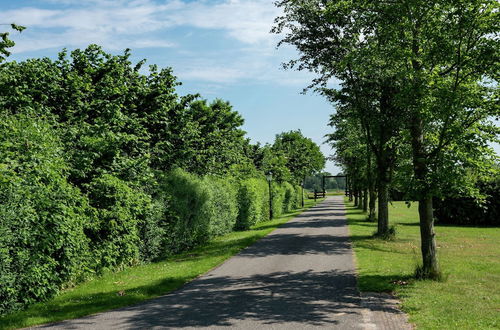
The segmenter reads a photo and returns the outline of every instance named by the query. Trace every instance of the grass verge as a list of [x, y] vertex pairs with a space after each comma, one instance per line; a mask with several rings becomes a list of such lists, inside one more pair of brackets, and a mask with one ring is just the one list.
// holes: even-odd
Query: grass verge
[[410, 320], [420, 329], [500, 329], [500, 228], [448, 226], [436, 226], [436, 235], [439, 261], [443, 272], [447, 279], [443, 282], [427, 281], [417, 281], [411, 278], [420, 261], [420, 235], [418, 221], [418, 205], [414, 202], [409, 209], [404, 202], [394, 202], [390, 209], [390, 223], [396, 225], [397, 231], [396, 238], [390, 242], [371, 237], [376, 229], [376, 223], [365, 221], [367, 215], [346, 201], [347, 214], [350, 232], [354, 247], [359, 277], [359, 287], [361, 291], [390, 292], [396, 294], [402, 301], [402, 309], [409, 314]]
[[8, 329], [24, 327], [75, 318], [133, 304], [165, 294], [180, 287], [200, 275], [205, 273], [237, 253], [242, 249], [252, 244], [306, 209], [314, 205], [314, 201], [306, 200], [304, 208], [269, 221], [260, 223], [254, 226], [250, 230], [234, 232], [216, 238], [203, 245], [184, 253], [172, 257], [165, 261], [132, 267], [119, 272], [109, 272], [98, 278], [81, 284], [73, 288], [62, 291], [59, 295], [48, 301], [35, 304], [23, 311], [12, 313], [0, 318], [0, 329]]

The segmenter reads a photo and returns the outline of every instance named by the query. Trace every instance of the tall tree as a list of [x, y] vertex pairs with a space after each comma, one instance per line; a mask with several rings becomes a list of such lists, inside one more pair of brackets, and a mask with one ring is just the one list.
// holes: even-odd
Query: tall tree
[[[289, 66], [316, 71], [320, 76], [313, 83], [325, 86], [332, 76], [350, 84], [357, 79], [350, 79], [350, 73], [354, 72], [353, 78], [363, 77], [362, 81], [377, 83], [381, 92], [380, 105], [386, 102], [397, 111], [392, 113], [393, 118], [402, 119], [403, 126], [395, 125], [398, 130], [405, 127], [412, 147], [414, 195], [419, 201], [419, 210], [423, 266], [419, 275], [432, 278], [441, 276], [436, 255], [433, 221], [432, 197], [441, 195], [445, 185], [465, 185], [459, 174], [469, 167], [481, 172], [489, 154], [487, 141], [495, 138], [499, 130], [488, 121], [490, 117], [499, 115], [498, 99], [499, 45], [499, 2], [494, 0], [440, 0], [431, 2], [422, 0], [403, 0], [374, 2], [362, 1], [283, 0], [277, 3], [286, 13], [277, 20], [276, 32], [289, 31], [282, 42], [296, 45], [302, 56], [298, 60], [290, 62]], [[347, 93], [351, 96], [356, 95], [354, 90]]]
[[[384, 38], [368, 38], [377, 27], [371, 24], [372, 17], [363, 10], [363, 2], [339, 1], [298, 1], [284, 0], [276, 3], [284, 9], [284, 15], [276, 19], [277, 24], [273, 31], [277, 33], [286, 32], [280, 44], [292, 44], [300, 51], [300, 58], [285, 64], [285, 68], [295, 68], [299, 70], [308, 70], [319, 74], [308, 88], [317, 88], [339, 106], [345, 104], [360, 123], [367, 139], [367, 144], [375, 156], [376, 161], [379, 222], [378, 234], [385, 235], [389, 229], [389, 221], [388, 206], [391, 171], [395, 161], [400, 140], [398, 137], [405, 118], [397, 102], [397, 97], [400, 89], [394, 76], [392, 64], [384, 60], [384, 55], [373, 50], [385, 48]], [[338, 92], [327, 88], [329, 81], [334, 77], [340, 80], [342, 87]]]
[[325, 167], [325, 158], [318, 145], [314, 143], [311, 139], [304, 136], [303, 135], [300, 130], [294, 131], [284, 132], [276, 136], [274, 143], [271, 148], [273, 153], [283, 155], [285, 161], [285, 165], [289, 170], [292, 177], [292, 181], [296, 184], [301, 183], [307, 175], [311, 175], [320, 171]]

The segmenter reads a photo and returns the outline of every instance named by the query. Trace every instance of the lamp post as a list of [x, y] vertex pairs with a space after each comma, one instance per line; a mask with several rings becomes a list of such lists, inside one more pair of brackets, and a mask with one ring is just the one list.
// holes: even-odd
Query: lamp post
[[272, 172], [269, 172], [266, 176], [266, 178], [268, 182], [269, 188], [269, 206], [270, 212], [269, 210], [270, 219], [273, 219], [272, 201], [272, 184], [271, 186], [272, 178]]

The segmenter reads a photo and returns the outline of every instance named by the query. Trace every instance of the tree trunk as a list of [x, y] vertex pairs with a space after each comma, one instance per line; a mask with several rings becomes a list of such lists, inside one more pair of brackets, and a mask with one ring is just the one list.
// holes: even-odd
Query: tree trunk
[[431, 278], [436, 278], [440, 276], [440, 271], [437, 259], [435, 238], [433, 214], [433, 204], [431, 195], [419, 200], [420, 231], [421, 233], [421, 248], [423, 260], [423, 276]]
[[424, 141], [422, 125], [422, 121], [417, 113], [413, 115], [410, 132], [412, 140], [413, 162], [414, 174], [418, 185], [419, 213], [421, 240], [421, 248], [423, 264], [421, 276], [427, 278], [438, 278], [440, 275], [440, 271], [437, 258], [434, 225], [432, 194], [432, 189], [428, 182], [428, 176], [429, 170], [427, 160], [427, 155], [424, 148]]
[[358, 206], [358, 192], [356, 189], [354, 192], [354, 206]]
[[375, 221], [376, 215], [376, 203], [377, 197], [375, 189], [375, 185], [374, 182], [372, 182], [369, 191], [369, 213], [368, 217], [369, 221]]
[[363, 198], [362, 191], [360, 188], [358, 191], [358, 200], [359, 202], [358, 207], [359, 209], [363, 209], [364, 205], [363, 204]]
[[366, 212], [367, 212], [368, 206], [368, 189], [365, 188], [363, 191], [363, 211]]
[[366, 174], [368, 186], [369, 204], [368, 208], [369, 210], [368, 221], [375, 221], [376, 216], [375, 213], [376, 198], [375, 183], [375, 176], [373, 172], [372, 163], [372, 157], [371, 150], [369, 144], [367, 144], [367, 163]]
[[352, 202], [353, 200], [353, 190], [352, 179], [349, 180], [348, 189], [349, 201]]
[[387, 233], [389, 228], [389, 224], [388, 201], [388, 183], [385, 178], [379, 178], [378, 183], [378, 226], [377, 235], [383, 235]]

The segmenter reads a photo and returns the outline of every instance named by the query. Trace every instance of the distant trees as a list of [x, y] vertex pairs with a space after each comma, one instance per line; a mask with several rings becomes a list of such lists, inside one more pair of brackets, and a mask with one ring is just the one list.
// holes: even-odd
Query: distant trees
[[[319, 191], [323, 189], [323, 176], [332, 176], [332, 174], [328, 172], [323, 172], [309, 176], [306, 176], [304, 183], [304, 189], [314, 190], [315, 189]], [[341, 177], [337, 178], [331, 178], [325, 179], [325, 189], [330, 190], [345, 190], [345, 178]]]
[[[313, 71], [319, 76], [310, 84], [336, 104], [337, 112], [331, 119], [336, 132], [329, 137], [336, 149], [335, 157], [346, 169], [355, 168], [358, 178], [353, 184], [370, 187], [363, 177], [370, 178], [368, 162], [374, 159], [379, 200], [379, 235], [388, 230], [386, 206], [389, 187], [396, 171], [399, 186], [403, 183], [407, 198], [419, 200], [422, 264], [418, 276], [435, 279], [440, 276], [434, 232], [433, 199], [458, 193], [478, 196], [474, 181], [491, 171], [495, 156], [487, 142], [497, 139], [499, 130], [489, 119], [500, 116], [498, 104], [499, 41], [498, 36], [499, 2], [491, 0], [458, 1], [444, 0], [430, 2], [426, 1], [400, 0], [388, 2], [344, 1], [327, 2], [319, 0], [309, 1], [282, 0], [276, 3], [285, 13], [276, 19], [275, 33], [286, 33], [280, 44], [291, 44], [300, 51], [299, 58], [288, 63], [286, 67]], [[327, 87], [331, 78], [339, 79], [342, 87], [334, 91]], [[365, 154], [361, 152], [363, 145], [367, 146]]]
[[294, 131], [284, 132], [277, 135], [272, 145], [264, 146], [263, 150], [264, 154], [262, 165], [262, 170], [267, 173], [272, 172], [276, 179], [283, 181], [290, 181], [296, 184], [301, 184], [307, 175], [311, 175], [320, 171], [324, 168], [326, 160], [317, 144], [313, 142], [310, 138], [304, 137], [300, 130]]

